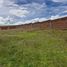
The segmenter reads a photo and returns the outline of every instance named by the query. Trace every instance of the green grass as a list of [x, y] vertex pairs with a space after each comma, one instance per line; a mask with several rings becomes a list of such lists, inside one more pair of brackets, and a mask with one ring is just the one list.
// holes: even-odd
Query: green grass
[[0, 67], [67, 67], [67, 30], [45, 30], [26, 32], [18, 31], [14, 31], [10, 30], [12, 31], [0, 31]]

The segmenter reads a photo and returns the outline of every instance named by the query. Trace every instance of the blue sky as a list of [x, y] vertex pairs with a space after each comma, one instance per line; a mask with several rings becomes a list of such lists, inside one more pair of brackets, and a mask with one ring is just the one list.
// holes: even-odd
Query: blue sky
[[0, 25], [13, 25], [17, 24], [15, 25], [29, 23], [33, 23], [37, 21], [41, 21], [39, 22], [44, 21], [45, 21], [49, 19], [53, 19], [51, 20], [56, 19], [62, 17], [63, 17], [67, 16], [67, 0], [0, 0]]

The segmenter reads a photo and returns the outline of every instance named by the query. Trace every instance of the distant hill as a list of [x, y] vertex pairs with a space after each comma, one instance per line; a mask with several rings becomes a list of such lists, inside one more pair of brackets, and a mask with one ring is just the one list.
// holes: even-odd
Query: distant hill
[[17, 29], [28, 30], [32, 30], [45, 29], [51, 29], [49, 28], [54, 29], [67, 29], [67, 17], [63, 17], [65, 18], [54, 19], [56, 20], [51, 20], [40, 22], [31, 23], [27, 24], [18, 25], [10, 26], [0, 26], [0, 30], [4, 30], [13, 29]]

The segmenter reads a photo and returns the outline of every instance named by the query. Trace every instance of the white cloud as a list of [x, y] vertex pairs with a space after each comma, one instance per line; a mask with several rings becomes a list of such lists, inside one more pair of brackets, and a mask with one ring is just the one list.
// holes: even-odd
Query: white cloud
[[43, 18], [39, 19], [39, 22], [46, 21], [49, 19], [47, 18]]
[[26, 24], [39, 22], [46, 21], [49, 19], [47, 18], [36, 18], [34, 19], [25, 21], [25, 22], [20, 21], [16, 23], [15, 24], [15, 25]]
[[5, 17], [0, 17], [0, 25], [9, 25], [11, 21], [12, 22], [13, 22], [13, 18], [10, 18], [9, 16], [7, 17], [3, 18]]
[[35, 11], [33, 12], [37, 11], [35, 12], [41, 12], [42, 10], [46, 10], [47, 6], [44, 2], [43, 4], [35, 3], [33, 1], [33, 3], [22, 5], [25, 7], [29, 9], [29, 11]]
[[32, 4], [32, 7], [38, 10], [40, 10], [44, 8], [45, 7], [46, 9], [46, 4], [45, 3], [41, 4], [37, 3], [32, 3], [31, 5], [30, 3], [30, 7]]
[[46, 21], [50, 19], [51, 20], [53, 20], [64, 17], [66, 16], [54, 15], [56, 16], [52, 16], [49, 18], [37, 18], [30, 20], [28, 20], [24, 22], [20, 21], [16, 23], [15, 24], [15, 25], [26, 24], [39, 22]]
[[67, 0], [53, 0], [51, 1], [58, 2], [67, 2]]
[[0, 0], [0, 7], [2, 7], [4, 2], [4, 0]]
[[0, 15], [3, 15], [1, 14], [5, 15], [9, 15], [13, 16], [11, 15], [15, 16], [13, 15], [20, 17], [24, 17], [30, 12], [26, 10], [28, 9], [25, 9], [25, 7], [22, 7], [14, 3], [14, 1], [8, 0], [0, 0]]
[[67, 17], [67, 15], [59, 16], [61, 15], [54, 15], [56, 16], [52, 16], [48, 19], [53, 20], [61, 18], [66, 17]]
[[17, 9], [12, 9], [8, 12], [12, 15], [14, 15], [20, 17], [25, 17], [29, 12], [27, 10]]
[[2, 17], [0, 17], [0, 25], [2, 25], [6, 22], [4, 22], [4, 18]]
[[11, 5], [15, 2], [8, 0], [0, 0], [0, 7], [5, 7], [7, 5]]
[[51, 16], [50, 19], [51, 20], [57, 19], [61, 17], [58, 15], [54, 16]]
[[61, 12], [63, 13], [67, 13], [67, 10], [63, 11], [65, 12]]
[[[34, 23], [39, 21], [39, 22], [47, 20], [49, 19], [44, 18], [36, 18], [34, 17], [40, 17], [44, 16], [45, 17], [49, 17], [50, 15], [54, 15], [52, 16], [50, 17], [52, 18], [48, 18], [52, 20], [55, 19], [59, 18], [61, 14], [66, 13], [67, 13], [67, 11], [64, 10], [67, 10], [67, 7], [65, 6], [59, 6], [54, 8], [54, 7], [49, 8], [45, 3], [45, 2], [41, 4], [36, 2], [29, 3], [27, 4], [23, 4], [19, 6], [19, 5], [15, 3], [15, 0], [0, 0], [0, 16], [4, 16], [2, 17], [0, 17], [0, 25], [3, 24], [10, 24], [10, 22], [15, 22], [12, 24], [23, 24], [27, 23], [25, 24], [30, 23]], [[61, 3], [66, 2], [67, 2], [67, 0], [51, 0], [54, 2], [63, 2]], [[34, 18], [35, 18], [35, 19], [31, 19]], [[32, 20], [27, 20], [30, 19]], [[19, 16], [19, 20], [18, 18]], [[26, 22], [23, 22], [24, 21]]]
[[53, 20], [64, 17], [66, 16], [61, 16], [57, 15], [55, 16], [51, 16], [51, 18], [37, 18], [29, 20], [24, 21], [26, 22], [21, 21], [15, 22], [17, 23], [10, 24], [10, 22], [14, 22], [13, 18], [10, 18], [9, 16], [5, 18], [1, 17], [0, 18], [0, 25], [17, 25], [26, 24], [39, 22], [46, 21], [50, 19], [51, 20]]

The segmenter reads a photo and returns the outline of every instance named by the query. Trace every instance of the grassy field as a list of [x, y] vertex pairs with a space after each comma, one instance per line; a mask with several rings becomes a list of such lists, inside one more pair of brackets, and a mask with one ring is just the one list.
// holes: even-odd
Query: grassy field
[[40, 31], [42, 30], [38, 31], [25, 32], [19, 31], [0, 31], [0, 67], [67, 67], [67, 30], [44, 30]]

